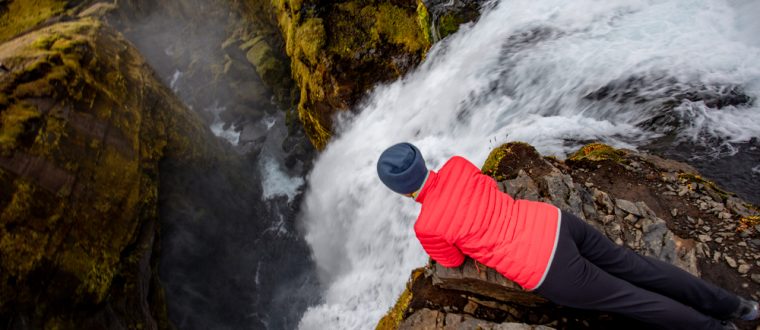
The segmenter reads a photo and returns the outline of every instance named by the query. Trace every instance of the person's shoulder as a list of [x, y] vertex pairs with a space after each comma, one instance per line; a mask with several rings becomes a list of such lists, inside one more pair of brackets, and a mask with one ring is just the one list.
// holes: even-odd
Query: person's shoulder
[[444, 164], [442, 168], [445, 167], [472, 167], [477, 169], [477, 166], [476, 166], [471, 162], [465, 158], [461, 156], [453, 156]]

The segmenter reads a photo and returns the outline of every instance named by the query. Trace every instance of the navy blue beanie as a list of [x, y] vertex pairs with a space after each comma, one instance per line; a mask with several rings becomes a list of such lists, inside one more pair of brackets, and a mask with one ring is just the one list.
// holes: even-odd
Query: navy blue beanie
[[408, 194], [420, 189], [427, 175], [428, 171], [423, 158], [420, 152], [414, 145], [405, 142], [391, 146], [382, 153], [377, 163], [377, 170], [379, 177], [383, 183], [395, 192], [402, 194]]

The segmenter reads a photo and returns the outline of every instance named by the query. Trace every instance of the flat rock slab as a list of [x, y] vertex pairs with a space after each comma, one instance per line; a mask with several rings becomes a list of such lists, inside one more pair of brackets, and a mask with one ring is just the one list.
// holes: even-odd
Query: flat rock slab
[[519, 285], [505, 277], [496, 271], [481, 264], [476, 265], [474, 260], [467, 258], [461, 267], [455, 268], [447, 268], [433, 262], [432, 269], [432, 276], [434, 285], [441, 288], [463, 291], [504, 301], [514, 302], [526, 306], [534, 306], [547, 303], [546, 299], [534, 293], [525, 291]]

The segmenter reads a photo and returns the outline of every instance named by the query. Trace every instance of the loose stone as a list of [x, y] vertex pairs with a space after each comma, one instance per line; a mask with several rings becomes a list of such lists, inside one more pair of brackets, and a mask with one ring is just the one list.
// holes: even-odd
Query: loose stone
[[671, 215], [674, 217], [676, 217], [678, 214], [678, 210], [677, 208], [673, 208], [671, 211]]
[[703, 235], [699, 235], [698, 237], [701, 242], [707, 242], [712, 241], [712, 238], [708, 235], [701, 234]]
[[738, 268], [739, 273], [744, 274], [748, 273], [751, 267], [750, 265], [746, 264], [740, 264]]
[[737, 262], [732, 258], [726, 255], [724, 258], [729, 266], [733, 268], [736, 268], [737, 266]]
[[642, 213], [637, 206], [633, 202], [621, 199], [616, 199], [615, 201], [615, 205], [622, 210], [635, 215], [638, 216], [642, 216]]

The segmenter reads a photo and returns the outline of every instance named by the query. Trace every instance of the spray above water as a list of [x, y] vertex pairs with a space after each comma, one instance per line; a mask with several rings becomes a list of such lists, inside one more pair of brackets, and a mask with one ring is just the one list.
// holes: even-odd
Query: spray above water
[[[300, 322], [301, 329], [371, 329], [399, 296], [411, 269], [424, 265], [427, 258], [415, 238], [412, 227], [419, 206], [385, 188], [375, 174], [375, 161], [384, 148], [402, 140], [417, 144], [431, 168], [437, 168], [452, 155], [461, 155], [480, 165], [490, 150], [504, 142], [519, 140], [535, 145], [542, 153], [562, 157], [587, 141], [600, 141], [619, 147], [637, 148], [665, 139], [699, 146], [706, 157], [716, 156], [712, 151], [760, 136], [760, 109], [754, 101], [760, 96], [760, 47], [749, 41], [737, 21], [744, 19], [739, 2], [701, 0], [645, 1], [628, 0], [606, 1], [517, 0], [500, 3], [482, 15], [480, 21], [437, 44], [417, 71], [392, 84], [376, 88], [357, 115], [340, 121], [341, 131], [320, 156], [309, 178], [310, 188], [304, 201], [302, 221], [325, 287], [322, 304], [310, 308]], [[752, 175], [751, 166], [742, 171]]]

